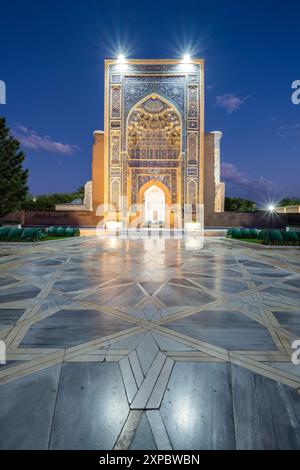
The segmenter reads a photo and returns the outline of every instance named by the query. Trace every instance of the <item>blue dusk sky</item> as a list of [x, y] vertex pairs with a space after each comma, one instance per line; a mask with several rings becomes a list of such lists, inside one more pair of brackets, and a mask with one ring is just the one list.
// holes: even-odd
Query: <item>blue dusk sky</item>
[[299, 26], [300, 4], [298, 0], [279, 1], [275, 0], [187, 0], [180, 2], [161, 0], [102, 1], [98, 0], [21, 0], [0, 0], [0, 80], [5, 81], [7, 90], [6, 105], [0, 105], [0, 115], [5, 117], [9, 126], [19, 138], [26, 155], [25, 164], [30, 173], [30, 190], [34, 194], [74, 190], [91, 178], [91, 155], [94, 129], [103, 129], [104, 59], [114, 57], [122, 52], [129, 58], [180, 58], [186, 51], [205, 60], [205, 131], [220, 130], [224, 133], [221, 144], [222, 178], [227, 184], [226, 195], [252, 198], [260, 203], [286, 196], [300, 196], [299, 180], [300, 164], [300, 107], [291, 103], [291, 83], [300, 78], [300, 30]]

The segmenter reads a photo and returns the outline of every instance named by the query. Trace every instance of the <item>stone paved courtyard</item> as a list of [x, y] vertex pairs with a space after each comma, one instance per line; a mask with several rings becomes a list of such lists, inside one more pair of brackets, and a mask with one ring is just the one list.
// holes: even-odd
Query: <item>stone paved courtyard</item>
[[185, 242], [172, 239], [126, 241], [108, 237], [100, 241], [93, 236], [33, 245], [1, 246], [0, 251], [0, 338], [7, 344], [7, 365], [0, 365], [0, 449], [300, 449], [300, 367], [291, 363], [291, 342], [300, 337], [300, 273], [299, 250], [258, 250], [231, 245], [221, 239], [207, 238], [203, 250], [189, 249]]

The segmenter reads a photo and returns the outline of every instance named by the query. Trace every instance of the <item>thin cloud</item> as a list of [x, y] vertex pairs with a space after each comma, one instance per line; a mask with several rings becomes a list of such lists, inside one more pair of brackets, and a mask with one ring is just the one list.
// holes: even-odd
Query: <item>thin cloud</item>
[[234, 164], [228, 163], [223, 162], [221, 165], [221, 172], [223, 179], [224, 179], [229, 182], [245, 185], [249, 183], [249, 180], [245, 173], [241, 172]]
[[243, 171], [239, 170], [234, 164], [230, 163], [223, 162], [221, 165], [221, 170], [222, 180], [227, 184], [227, 188], [231, 194], [236, 195], [252, 198], [256, 200], [262, 196], [268, 194], [272, 194], [278, 190], [274, 182], [262, 176], [256, 178]]
[[29, 132], [28, 128], [20, 124], [18, 124], [17, 127], [17, 129], [23, 133], [27, 134]]
[[37, 134], [34, 130], [30, 130], [25, 126], [18, 124], [12, 132], [15, 137], [20, 143], [22, 146], [31, 150], [38, 151], [43, 150], [52, 153], [67, 155], [71, 155], [78, 149], [77, 145], [63, 143], [54, 140], [48, 136], [41, 136]]
[[240, 97], [236, 95], [231, 93], [232, 94], [227, 94], [219, 95], [216, 97], [215, 106], [217, 107], [226, 109], [227, 113], [231, 114], [236, 111], [239, 110], [243, 103], [244, 103], [250, 98], [250, 94], [243, 97]]

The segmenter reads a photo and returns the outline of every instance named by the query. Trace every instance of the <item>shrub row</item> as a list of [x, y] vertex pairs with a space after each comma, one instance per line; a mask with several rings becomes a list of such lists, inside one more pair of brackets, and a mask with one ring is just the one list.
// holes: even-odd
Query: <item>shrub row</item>
[[79, 236], [79, 230], [78, 228], [64, 227], [49, 227], [47, 230], [47, 232], [48, 236], [55, 237], [70, 237]]
[[62, 237], [60, 236], [70, 237], [79, 236], [79, 229], [67, 227], [69, 228], [57, 227], [59, 228], [50, 227], [49, 229], [39, 228], [10, 228], [2, 227], [0, 230], [0, 241], [18, 242], [30, 242], [41, 241], [46, 239], [50, 236], [55, 236]]
[[261, 240], [263, 244], [270, 245], [293, 245], [297, 246], [300, 245], [300, 232], [293, 231], [273, 230], [263, 230], [236, 228], [232, 228], [227, 231], [227, 238], [244, 239], [256, 239]]
[[259, 236], [260, 231], [256, 229], [230, 228], [227, 232], [227, 237], [231, 238], [244, 239], [257, 239]]
[[27, 228], [23, 229], [15, 228], [0, 228], [0, 240], [3, 241], [36, 241], [43, 240], [47, 238], [47, 234], [43, 231], [40, 229]]

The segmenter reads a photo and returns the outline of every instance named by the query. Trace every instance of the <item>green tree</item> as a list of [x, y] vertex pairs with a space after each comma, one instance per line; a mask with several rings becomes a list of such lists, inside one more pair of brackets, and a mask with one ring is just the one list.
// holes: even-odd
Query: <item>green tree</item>
[[78, 199], [82, 200], [84, 196], [84, 187], [80, 187], [75, 191], [71, 193], [55, 193], [47, 195], [39, 195], [35, 196], [29, 195], [26, 199], [23, 204], [23, 208], [27, 210], [47, 211], [51, 211], [55, 210], [55, 205], [58, 204], [69, 203], [73, 201]]
[[5, 119], [0, 117], [0, 216], [4, 216], [10, 212], [20, 209], [26, 197], [28, 190], [27, 182], [28, 176], [28, 170], [23, 170], [23, 164], [25, 156], [23, 152], [20, 149], [20, 143], [10, 135], [10, 130], [6, 127], [6, 123]]
[[253, 201], [241, 198], [236, 198], [226, 197], [225, 200], [225, 211], [246, 212], [252, 212], [256, 210], [256, 205]]
[[277, 205], [280, 207], [284, 206], [299, 205], [300, 205], [300, 200], [299, 198], [291, 197], [286, 197], [279, 201]]

